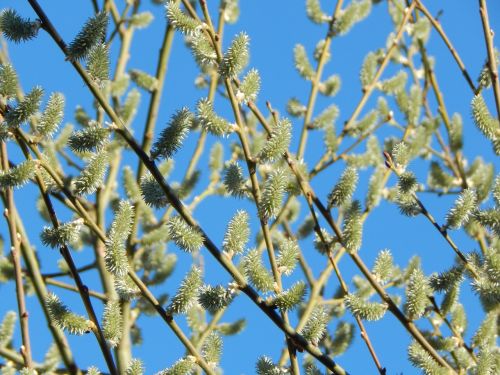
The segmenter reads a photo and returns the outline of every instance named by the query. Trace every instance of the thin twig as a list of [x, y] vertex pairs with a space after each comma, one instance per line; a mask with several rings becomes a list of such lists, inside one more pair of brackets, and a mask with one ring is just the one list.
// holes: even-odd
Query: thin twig
[[420, 0], [415, 0], [418, 9], [422, 12], [439, 34], [443, 40], [456, 62], [463, 75], [472, 91], [476, 94], [477, 89], [458, 53], [447, 36], [441, 25], [437, 19], [433, 17], [429, 11]]
[[[118, 374], [110, 351], [96, 315], [88, 293], [88, 288], [83, 282], [78, 272], [70, 252], [67, 246], [65, 245], [60, 247], [60, 252], [67, 264], [75, 281], [86, 310], [90, 321], [93, 323], [92, 330], [99, 344], [109, 370], [111, 374]], [[59, 223], [52, 202], [44, 183], [38, 172], [37, 171], [36, 176], [37, 184], [49, 214], [53, 227], [58, 229]], [[28, 149], [22, 138], [18, 137], [17, 140], [21, 148], [26, 159], [31, 159]]]
[[486, 0], [479, 0], [479, 10], [481, 18], [486, 46], [488, 57], [488, 65], [491, 76], [492, 84], [494, 92], [496, 108], [497, 110], [497, 116], [500, 124], [500, 85], [495, 53], [494, 49], [493, 36], [493, 31], [490, 27], [487, 7]]
[[[341, 274], [340, 270], [337, 265], [337, 262], [332, 253], [331, 247], [326, 240], [320, 226], [310, 194], [307, 198], [307, 203], [315, 224], [314, 230], [320, 239], [327, 252], [328, 258], [334, 270], [343, 293], [345, 295], [349, 294], [349, 290], [347, 285]], [[386, 375], [386, 369], [381, 365], [377, 355], [362, 321], [358, 315], [353, 314], [361, 332], [361, 336], [364, 341], [377, 368], [378, 372], [382, 375]]]
[[318, 61], [315, 73], [311, 83], [311, 89], [306, 110], [297, 153], [297, 158], [300, 160], [303, 156], [305, 151], [308, 131], [308, 126], [310, 125], [315, 104], [324, 67], [328, 58], [331, 43], [334, 33], [333, 33], [335, 22], [343, 4], [343, 0], [337, 0], [337, 2], [331, 18], [328, 24], [328, 28], [322, 49]]
[[[23, 344], [21, 348], [21, 353], [24, 359], [25, 366], [29, 369], [33, 369], [33, 364], [30, 340], [28, 316], [29, 317], [26, 305], [22, 269], [21, 267], [20, 234], [17, 230], [16, 223], [16, 211], [14, 201], [13, 189], [9, 186], [6, 190], [6, 206], [4, 211], [4, 215], [8, 224], [11, 246], [11, 253], [14, 270], [16, 290], [16, 296], [19, 314], [22, 340]], [[6, 143], [1, 141], [2, 168], [5, 174], [9, 169], [9, 164]]]

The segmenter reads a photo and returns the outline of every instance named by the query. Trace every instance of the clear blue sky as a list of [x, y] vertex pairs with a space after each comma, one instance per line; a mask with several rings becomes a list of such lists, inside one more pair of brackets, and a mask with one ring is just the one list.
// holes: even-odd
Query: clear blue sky
[[[303, 0], [286, 1], [282, 0], [241, 0], [241, 15], [238, 24], [226, 26], [225, 41], [243, 29], [251, 37], [251, 54], [250, 67], [258, 68], [262, 79], [262, 90], [258, 104], [265, 109], [265, 99], [284, 114], [287, 100], [294, 95], [305, 102], [309, 94], [309, 83], [299, 78], [293, 66], [292, 51], [295, 43], [303, 43], [310, 52], [318, 40], [325, 36], [325, 27], [312, 24], [305, 15]], [[367, 264], [371, 266], [378, 251], [385, 248], [391, 249], [397, 262], [403, 266], [411, 255], [420, 254], [426, 274], [444, 270], [452, 264], [453, 255], [451, 250], [431, 225], [422, 217], [410, 219], [400, 216], [395, 206], [384, 202], [369, 218], [365, 226], [361, 254]], [[324, 78], [334, 73], [341, 75], [343, 83], [340, 93], [334, 98], [319, 98], [315, 114], [334, 101], [340, 108], [339, 124], [349, 117], [361, 96], [359, 69], [366, 53], [383, 47], [393, 26], [387, 13], [387, 5], [385, 1], [374, 7], [368, 19], [355, 27], [347, 36], [333, 39], [332, 59], [325, 69]], [[42, 32], [37, 39], [20, 45], [9, 45], [10, 56], [26, 91], [35, 85], [41, 85], [47, 93], [58, 91], [64, 93], [67, 100], [65, 122], [74, 122], [73, 109], [79, 104], [91, 111], [92, 101], [86, 87], [49, 37]], [[221, 366], [226, 374], [253, 374], [258, 355], [268, 355], [277, 361], [283, 342], [283, 334], [259, 312], [245, 296], [240, 296], [225, 315], [224, 322], [244, 317], [248, 320], [247, 328], [240, 336], [226, 338]], [[436, 58], [436, 72], [449, 113], [460, 112], [464, 120], [465, 152], [469, 162], [479, 155], [499, 165], [487, 142], [475, 128], [470, 118], [471, 93], [455, 63], [434, 30], [427, 49]], [[473, 77], [477, 77], [486, 56], [477, 0], [427, 0], [426, 4], [435, 15], [442, 8], [441, 22]], [[193, 84], [197, 69], [180, 35], [176, 35], [165, 86], [157, 130], [161, 129], [175, 110], [183, 106], [193, 108], [196, 101], [207, 93], [195, 89]], [[406, 349], [410, 338], [391, 315], [387, 314], [382, 321], [365, 324], [382, 364], [388, 369], [388, 374], [412, 374], [417, 372], [407, 361]], [[144, 317], [138, 321], [143, 328], [144, 345], [134, 348], [134, 356], [144, 360], [148, 375], [169, 366], [184, 353], [184, 349], [169, 330], [158, 318]], [[160, 45], [165, 23], [163, 8], [144, 0], [143, 7], [152, 11], [155, 16], [152, 27], [135, 32], [128, 69], [137, 68], [154, 74], [158, 49]], [[40, 3], [66, 41], [70, 41], [93, 11], [89, 0], [58, 1], [40, 0]], [[237, 208], [246, 208], [254, 215], [256, 210], [245, 204], [232, 200], [228, 203], [214, 197], [207, 200], [195, 212], [196, 218], [215, 241], [220, 244], [226, 224]], [[42, 246], [38, 237], [42, 223], [34, 212], [36, 188], [29, 186], [16, 193], [20, 212], [29, 229], [30, 240], [37, 248], [45, 271], [57, 270], [58, 253]], [[28, 303], [35, 359], [41, 361], [50, 343], [50, 337], [35, 297], [30, 297]], [[352, 374], [375, 373], [375, 369], [358, 334], [352, 348], [345, 354], [335, 359]], [[94, 364], [105, 372], [105, 365], [94, 337], [69, 337], [78, 364], [83, 368]], [[176, 285], [189, 267], [189, 258], [172, 245], [168, 249], [179, 256], [179, 266], [166, 285], [154, 290], [157, 295], [163, 292], [173, 293]], [[335, 166], [318, 177], [312, 185], [323, 199], [338, 177], [341, 167]], [[191, 136], [176, 160], [176, 171], [172, 178], [181, 178], [196, 141], [197, 136]], [[425, 195], [423, 199], [441, 221], [454, 197], [437, 198]], [[0, 317], [9, 309], [16, 310], [13, 285], [0, 285]], [[206, 254], [207, 279], [212, 282], [229, 282], [224, 270]], [[311, 165], [317, 160], [322, 149], [320, 134], [309, 137], [307, 162]], [[500, 36], [500, 1], [490, 0], [488, 4], [492, 29]], [[24, 17], [36, 18], [26, 1], [4, 0], [0, 6], [16, 8]], [[133, 126], [136, 137], [140, 136], [146, 114], [147, 95], [143, 93], [142, 104]], [[467, 338], [473, 333], [482, 317], [480, 309], [469, 309], [469, 326]], [[310, 242], [305, 241], [303, 251], [311, 256], [317, 275], [325, 260], [315, 255]], [[78, 312], [84, 312], [79, 299], [70, 294], [51, 287]], [[469, 251], [476, 245], [461, 233], [453, 233], [460, 247]], [[348, 280], [357, 272], [347, 257], [339, 265]], [[91, 250], [75, 254], [76, 264], [83, 265], [91, 259]], [[465, 306], [479, 303], [465, 286], [463, 292]], [[297, 146], [302, 122], [294, 121], [293, 151]], [[98, 289], [99, 283], [95, 274], [85, 273], [85, 282]], [[218, 109], [229, 117], [228, 105], [217, 97]], [[424, 182], [426, 173], [419, 163], [414, 163], [417, 174]], [[322, 1], [323, 7], [329, 14], [335, 5], [335, 1]], [[128, 154], [125, 160], [135, 169], [136, 160]], [[362, 185], [354, 197], [363, 198], [365, 189]], [[253, 235], [257, 234], [257, 218], [253, 215]], [[327, 292], [332, 293], [337, 286], [333, 278]], [[0, 229], [7, 240], [6, 224], [2, 221]], [[369, 174], [363, 172], [360, 185], [365, 184]], [[486, 98], [492, 112], [494, 107], [489, 93]], [[16, 346], [21, 343], [17, 335]], [[124, 0], [117, 4], [122, 8]]]

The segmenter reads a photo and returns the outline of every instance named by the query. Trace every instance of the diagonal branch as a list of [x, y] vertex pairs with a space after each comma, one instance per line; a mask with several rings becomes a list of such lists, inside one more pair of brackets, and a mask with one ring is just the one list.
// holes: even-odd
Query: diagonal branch
[[494, 93], [498, 119], [500, 123], [500, 87], [498, 71], [495, 54], [493, 42], [493, 31], [490, 27], [487, 7], [486, 0], [479, 0], [479, 9], [481, 18], [488, 57], [488, 65], [491, 76]]

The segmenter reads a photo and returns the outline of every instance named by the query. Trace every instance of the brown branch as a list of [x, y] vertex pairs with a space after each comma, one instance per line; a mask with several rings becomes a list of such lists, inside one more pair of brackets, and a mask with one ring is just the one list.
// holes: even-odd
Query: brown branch
[[[19, 314], [22, 340], [23, 344], [21, 348], [21, 353], [24, 359], [25, 366], [29, 369], [33, 369], [33, 363], [31, 349], [28, 318], [29, 316], [26, 306], [23, 278], [20, 255], [21, 255], [20, 246], [21, 238], [16, 226], [16, 211], [14, 201], [13, 189], [9, 186], [5, 191], [6, 197], [6, 205], [4, 213], [9, 229], [10, 240], [11, 244], [11, 253], [14, 270], [16, 290], [16, 296]], [[6, 144], [2, 141], [1, 145], [2, 167], [5, 174], [9, 169], [9, 164]]]
[[481, 18], [488, 57], [488, 65], [491, 76], [492, 84], [494, 92], [496, 108], [497, 110], [497, 116], [500, 124], [500, 87], [498, 71], [495, 54], [493, 40], [493, 31], [490, 27], [487, 7], [486, 0], [479, 0], [479, 9]]
[[443, 40], [456, 62], [463, 75], [472, 91], [476, 94], [477, 89], [457, 51], [452, 44], [439, 22], [429, 11], [420, 0], [415, 0], [418, 9], [422, 12], [439, 34]]

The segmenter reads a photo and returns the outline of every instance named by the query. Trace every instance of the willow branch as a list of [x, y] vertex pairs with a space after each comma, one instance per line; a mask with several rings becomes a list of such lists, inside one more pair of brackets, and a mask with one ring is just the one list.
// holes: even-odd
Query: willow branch
[[311, 121], [322, 75], [324, 66], [326, 64], [329, 53], [331, 42], [334, 35], [333, 31], [336, 20], [343, 3], [343, 0], [338, 0], [335, 7], [333, 14], [329, 23], [327, 32], [321, 52], [318, 61], [314, 77], [311, 83], [311, 89], [305, 114], [304, 121], [300, 137], [298, 150], [297, 153], [297, 158], [300, 160], [303, 156], [305, 151], [308, 132], [308, 127]]
[[486, 0], [479, 0], [479, 10], [483, 27], [484, 36], [488, 57], [488, 65], [491, 76], [494, 93], [497, 112], [497, 116], [500, 123], [500, 87], [498, 71], [495, 54], [493, 40], [493, 31], [490, 27], [487, 7]]
[[477, 89], [457, 51], [452, 44], [444, 30], [439, 22], [429, 11], [420, 0], [415, 0], [418, 8], [425, 16], [431, 23], [443, 40], [456, 62], [463, 75], [472, 91], [476, 94]]
[[[88, 293], [88, 288], [83, 282], [78, 272], [68, 247], [64, 245], [60, 247], [60, 253], [68, 265], [70, 271], [79, 291], [80, 296], [87, 312], [90, 321], [93, 323], [92, 330], [99, 344], [102, 353], [104, 357], [109, 370], [111, 374], [118, 374], [110, 351], [96, 315]], [[59, 227], [59, 221], [57, 218], [52, 202], [44, 183], [38, 172], [37, 171], [36, 178], [37, 184], [49, 214], [54, 229]], [[28, 148], [22, 139], [18, 138], [18, 142], [26, 158], [27, 159], [31, 159]]]
[[[25, 295], [21, 265], [20, 234], [17, 230], [16, 221], [16, 211], [14, 201], [13, 189], [9, 187], [5, 191], [6, 197], [6, 204], [4, 213], [9, 229], [9, 233], [11, 245], [11, 253], [14, 270], [16, 290], [16, 296], [19, 314], [22, 340], [23, 344], [21, 348], [21, 353], [24, 359], [25, 366], [29, 369], [33, 369], [33, 363], [31, 349], [28, 318], [29, 316], [26, 308]], [[9, 164], [6, 144], [2, 141], [1, 146], [2, 168], [5, 173], [9, 170]]]

